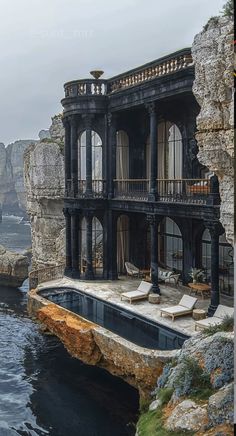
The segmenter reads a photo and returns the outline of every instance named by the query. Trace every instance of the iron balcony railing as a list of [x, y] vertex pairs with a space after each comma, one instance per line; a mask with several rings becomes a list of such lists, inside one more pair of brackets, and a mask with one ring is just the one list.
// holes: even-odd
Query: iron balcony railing
[[86, 180], [75, 180], [69, 179], [66, 183], [66, 196], [70, 198], [85, 198], [89, 197], [98, 198], [102, 198], [105, 196], [106, 190], [106, 181], [104, 180], [92, 180], [91, 189], [88, 190]]
[[[158, 201], [167, 202], [177, 202], [201, 204], [206, 204], [209, 196], [211, 193], [210, 179], [157, 179], [156, 184], [157, 197]], [[122, 180], [114, 179], [114, 197], [118, 199], [137, 200], [141, 201], [148, 199], [149, 189], [149, 179], [124, 179]]]
[[[219, 191], [212, 182], [213, 179], [156, 179], [156, 187], [157, 201], [164, 202], [169, 202], [199, 204], [219, 204]], [[149, 179], [115, 179], [113, 181], [114, 199], [145, 201], [147, 200], [150, 192], [150, 183]], [[87, 184], [86, 180], [75, 180], [77, 181], [71, 180], [67, 180], [66, 189], [66, 197], [71, 198], [106, 198], [107, 194], [106, 185], [106, 180], [93, 180], [90, 188]]]
[[115, 178], [114, 183], [114, 196], [115, 198], [124, 199], [147, 200], [148, 196], [149, 188], [149, 179], [124, 179], [120, 180]]

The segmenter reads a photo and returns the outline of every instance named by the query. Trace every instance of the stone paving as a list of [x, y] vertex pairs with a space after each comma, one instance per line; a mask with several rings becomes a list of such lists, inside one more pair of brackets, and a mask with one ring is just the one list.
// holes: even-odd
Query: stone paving
[[[178, 318], [173, 322], [170, 317], [165, 316], [161, 317], [160, 312], [160, 308], [162, 308], [178, 304], [183, 294], [189, 294], [190, 289], [181, 287], [181, 289], [160, 284], [161, 294], [161, 303], [157, 305], [149, 303], [148, 300], [143, 300], [134, 302], [131, 304], [127, 301], [121, 301], [120, 296], [121, 293], [137, 289], [140, 283], [140, 279], [131, 279], [124, 276], [115, 281], [105, 281], [101, 280], [97, 281], [88, 281], [71, 279], [66, 277], [41, 284], [38, 288], [41, 289], [47, 287], [62, 287], [69, 286], [109, 302], [113, 303], [119, 307], [128, 309], [133, 312], [139, 314], [182, 333], [190, 336], [196, 334], [195, 329], [195, 323], [191, 316], [183, 316]], [[198, 299], [195, 307], [201, 309], [207, 310], [210, 301], [209, 298], [202, 299], [199, 294]]]

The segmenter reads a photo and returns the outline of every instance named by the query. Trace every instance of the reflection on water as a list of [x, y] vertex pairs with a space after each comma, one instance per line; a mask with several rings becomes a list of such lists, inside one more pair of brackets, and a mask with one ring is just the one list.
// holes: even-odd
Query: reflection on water
[[[138, 400], [137, 392], [119, 379], [111, 376], [103, 370], [82, 364], [79, 360], [71, 358], [58, 340], [54, 337], [42, 335], [37, 324], [32, 321], [27, 317], [26, 307], [27, 293], [27, 282], [21, 290], [17, 290], [0, 287], [0, 436], [22, 435], [79, 436], [122, 436], [135, 434], [134, 423], [136, 419]], [[22, 250], [30, 245], [29, 232], [27, 237], [23, 234], [16, 232], [16, 222], [12, 226], [5, 223], [0, 224], [0, 244], [12, 237], [11, 230], [17, 234], [14, 247]], [[8, 228], [8, 236], [1, 231]]]

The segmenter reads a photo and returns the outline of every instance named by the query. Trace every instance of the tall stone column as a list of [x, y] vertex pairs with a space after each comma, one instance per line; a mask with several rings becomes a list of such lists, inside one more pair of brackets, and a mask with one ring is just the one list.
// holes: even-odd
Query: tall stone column
[[208, 309], [208, 316], [213, 316], [220, 302], [219, 281], [219, 236], [225, 232], [221, 224], [218, 222], [216, 223], [208, 222], [204, 224], [209, 230], [211, 237], [211, 300], [210, 305]]
[[75, 116], [71, 116], [70, 119], [70, 128], [71, 126], [70, 133], [71, 153], [71, 173], [72, 191], [74, 196], [76, 197], [78, 192], [78, 134], [77, 132], [78, 128], [77, 124], [77, 120]]
[[148, 110], [150, 119], [150, 160], [151, 158], [150, 167], [150, 179], [149, 194], [148, 198], [151, 202], [157, 200], [157, 175], [158, 161], [157, 138], [157, 117], [155, 103], [149, 103], [151, 104], [147, 105]]
[[151, 252], [151, 280], [153, 285], [152, 290], [153, 293], [161, 294], [158, 282], [158, 226], [160, 222], [160, 218], [155, 215], [147, 215], [147, 219], [150, 226]]
[[67, 118], [63, 118], [63, 124], [65, 131], [65, 140], [64, 149], [65, 169], [65, 192], [67, 197], [70, 193], [71, 189], [71, 185], [70, 181], [71, 177], [71, 129], [69, 121]]
[[116, 136], [117, 129], [116, 128], [117, 119], [115, 114], [108, 113], [108, 168], [107, 172], [108, 180], [108, 198], [113, 198], [114, 194], [114, 185], [113, 181], [116, 176], [116, 149], [117, 145]]
[[91, 115], [86, 115], [85, 119], [86, 133], [86, 196], [92, 196], [92, 120], [93, 116]]
[[71, 216], [68, 209], [64, 207], [63, 212], [65, 217], [66, 231], [65, 251], [66, 262], [65, 271], [65, 275], [66, 275], [70, 276], [72, 271], [72, 257], [71, 238]]
[[76, 210], [72, 209], [70, 209], [71, 221], [71, 242], [72, 262], [72, 277], [75, 278], [79, 279], [80, 277], [79, 255], [79, 216]]
[[89, 211], [86, 214], [86, 267], [85, 278], [89, 280], [94, 279], [93, 262], [93, 256], [92, 247], [93, 239], [92, 241], [93, 235], [92, 229], [93, 213]]

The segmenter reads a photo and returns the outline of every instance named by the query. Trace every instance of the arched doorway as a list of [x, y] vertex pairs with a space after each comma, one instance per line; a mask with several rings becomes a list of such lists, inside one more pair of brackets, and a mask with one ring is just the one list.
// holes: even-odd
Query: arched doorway
[[[103, 228], [101, 223], [97, 217], [93, 217], [92, 224], [92, 259], [93, 269], [94, 275], [99, 277], [103, 275]], [[87, 247], [86, 230], [87, 232], [86, 218], [84, 217], [81, 222], [81, 254], [80, 258], [81, 264], [81, 272], [84, 273], [86, 272], [87, 258]]]
[[177, 224], [169, 217], [165, 217], [159, 225], [158, 234], [159, 241], [158, 245], [159, 249], [158, 256], [158, 262], [161, 267], [169, 269], [182, 273], [183, 267], [183, 244], [182, 235], [180, 230]]
[[129, 217], [125, 215], [122, 215], [118, 217], [117, 224], [117, 270], [118, 274], [122, 274], [126, 273], [125, 264], [126, 261], [129, 261]]
[[[157, 142], [158, 152], [158, 170], [157, 168], [158, 179], [182, 179], [183, 157], [183, 153], [182, 136], [180, 131], [177, 125], [172, 123], [168, 121], [161, 121], [158, 125], [158, 138]], [[147, 178], [150, 178], [150, 135], [147, 140], [146, 149], [146, 170]]]
[[129, 139], [128, 135], [125, 131], [121, 130], [117, 132], [116, 136], [117, 135], [116, 139], [117, 143], [116, 150], [116, 179], [120, 180], [124, 180], [129, 179]]
[[[219, 288], [221, 293], [227, 295], [232, 296], [234, 287], [234, 250], [232, 246], [227, 242], [226, 237], [224, 232], [219, 238]], [[205, 229], [202, 236], [202, 266], [205, 270], [207, 282], [211, 282], [211, 238], [209, 230]]]
[[[103, 182], [102, 184], [103, 176], [103, 149], [101, 137], [98, 134], [98, 133], [92, 130], [91, 132], [92, 155], [92, 171], [93, 191], [98, 192], [102, 192], [103, 188]], [[91, 133], [89, 131], [84, 131], [79, 135], [78, 146], [78, 174], [80, 189], [85, 190], [86, 170], [86, 135]]]

